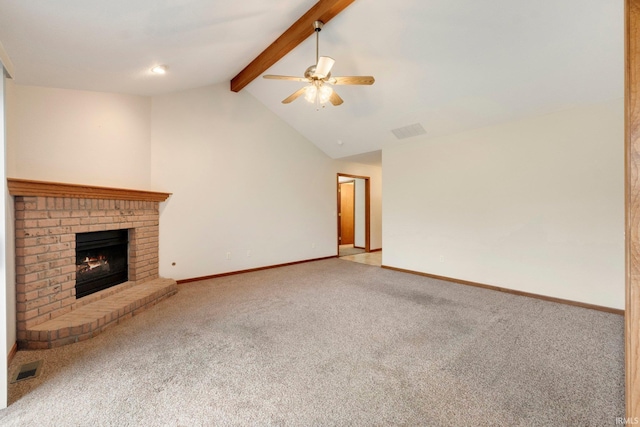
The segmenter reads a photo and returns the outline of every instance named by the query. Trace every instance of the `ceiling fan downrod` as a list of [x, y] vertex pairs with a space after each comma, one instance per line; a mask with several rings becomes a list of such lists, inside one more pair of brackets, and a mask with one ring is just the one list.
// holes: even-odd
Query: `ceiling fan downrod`
[[315, 64], [317, 64], [319, 59], [319, 33], [322, 29], [324, 24], [322, 21], [316, 20], [318, 21], [314, 21], [313, 25], [316, 36], [316, 53]]

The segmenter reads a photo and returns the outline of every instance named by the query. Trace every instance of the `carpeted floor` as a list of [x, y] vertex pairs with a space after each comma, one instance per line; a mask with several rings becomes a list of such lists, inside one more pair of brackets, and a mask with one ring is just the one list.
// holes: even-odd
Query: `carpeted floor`
[[0, 412], [2, 426], [191, 426], [258, 425], [325, 426], [329, 425], [512, 426], [610, 426], [624, 413], [623, 320], [621, 316], [449, 283], [336, 259], [332, 259], [181, 285], [177, 295], [93, 339], [54, 350], [18, 352], [11, 369], [36, 359], [45, 359], [41, 376], [9, 386], [11, 406]]

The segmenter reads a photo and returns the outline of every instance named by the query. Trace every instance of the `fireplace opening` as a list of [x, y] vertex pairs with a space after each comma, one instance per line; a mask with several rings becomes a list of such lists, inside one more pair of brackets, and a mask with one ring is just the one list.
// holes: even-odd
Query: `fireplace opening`
[[80, 298], [127, 281], [128, 277], [128, 229], [76, 234], [76, 298]]

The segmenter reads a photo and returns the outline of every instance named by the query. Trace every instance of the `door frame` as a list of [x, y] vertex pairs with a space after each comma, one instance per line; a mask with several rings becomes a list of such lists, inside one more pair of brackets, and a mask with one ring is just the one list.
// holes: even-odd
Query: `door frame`
[[[336, 213], [337, 223], [337, 233], [336, 237], [337, 247], [337, 254], [339, 257], [339, 249], [340, 243], [339, 239], [340, 233], [340, 181], [339, 183], [340, 177], [363, 179], [365, 182], [365, 252], [370, 252], [370, 177], [343, 173], [337, 173], [336, 180], [337, 209]], [[354, 193], [355, 191], [355, 183], [354, 185]], [[354, 222], [355, 220], [355, 213], [354, 215]]]
[[640, 35], [640, 0], [625, 0], [625, 7], [625, 251], [626, 255], [625, 324], [625, 381], [626, 419], [640, 417], [640, 235], [638, 231], [640, 223], [640, 159], [640, 43], [638, 39]]

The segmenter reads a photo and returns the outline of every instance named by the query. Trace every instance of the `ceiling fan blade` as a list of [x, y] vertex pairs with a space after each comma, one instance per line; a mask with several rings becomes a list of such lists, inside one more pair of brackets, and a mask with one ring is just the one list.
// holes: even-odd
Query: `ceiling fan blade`
[[333, 77], [329, 79], [329, 83], [336, 85], [372, 85], [375, 81], [374, 76], [345, 76], [341, 77]]
[[286, 80], [291, 81], [295, 81], [306, 82], [310, 81], [306, 78], [302, 77], [287, 76], [279, 75], [263, 75], [263, 78], [268, 79]]
[[326, 56], [321, 56], [318, 60], [316, 67], [315, 73], [314, 73], [317, 77], [322, 78], [326, 77], [330, 72], [335, 62], [333, 58]]
[[298, 90], [282, 101], [283, 104], [286, 104], [290, 103], [305, 93], [307, 87], [306, 86]]
[[332, 92], [329, 98], [329, 101], [335, 106], [341, 105], [343, 103], [343, 99], [334, 91], [336, 90], [332, 90]]

